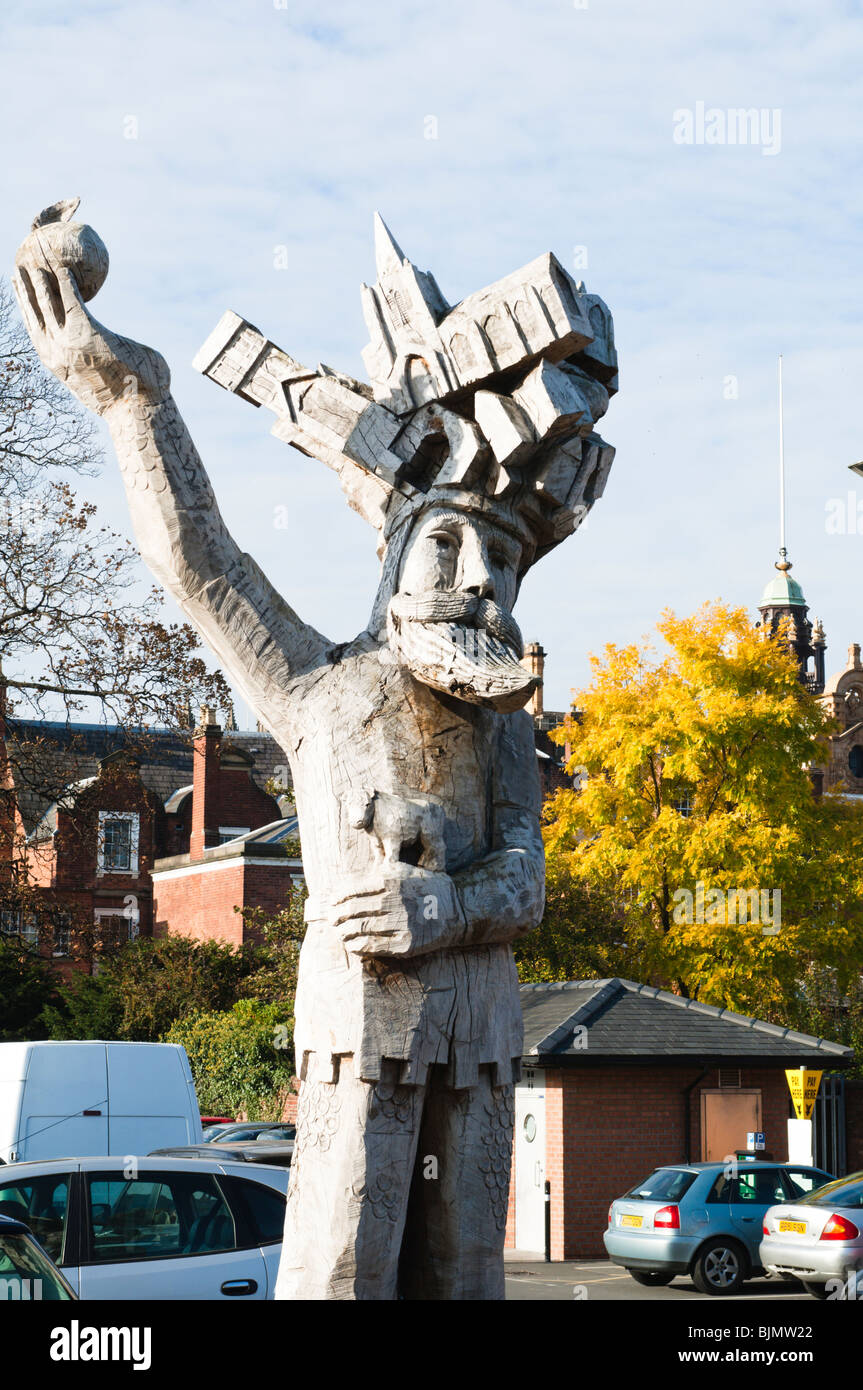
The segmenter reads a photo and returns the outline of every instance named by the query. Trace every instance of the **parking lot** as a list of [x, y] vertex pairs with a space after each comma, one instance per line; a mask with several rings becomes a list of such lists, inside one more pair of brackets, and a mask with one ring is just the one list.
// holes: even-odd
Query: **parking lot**
[[797, 1302], [811, 1309], [817, 1303], [799, 1285], [772, 1278], [757, 1278], [747, 1282], [740, 1294], [716, 1298], [698, 1293], [689, 1277], [681, 1276], [665, 1287], [645, 1287], [638, 1284], [622, 1269], [608, 1261], [560, 1262], [547, 1263], [506, 1252], [506, 1300], [553, 1301], [584, 1299], [592, 1301], [668, 1301], [680, 1303], [699, 1302], [717, 1303], [778, 1301]]

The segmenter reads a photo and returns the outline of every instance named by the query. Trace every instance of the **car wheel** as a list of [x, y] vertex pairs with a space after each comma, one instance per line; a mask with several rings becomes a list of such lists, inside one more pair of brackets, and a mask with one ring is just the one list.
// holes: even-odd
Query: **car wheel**
[[726, 1295], [736, 1293], [743, 1284], [745, 1276], [744, 1256], [740, 1247], [733, 1241], [720, 1239], [709, 1243], [698, 1253], [692, 1268], [692, 1277], [696, 1287], [701, 1293], [712, 1295]]
[[818, 1283], [802, 1280], [803, 1287], [812, 1297], [820, 1301], [828, 1299], [828, 1290], [826, 1282]]
[[650, 1287], [664, 1286], [670, 1284], [674, 1278], [673, 1274], [656, 1271], [648, 1271], [629, 1269], [628, 1271], [631, 1276], [638, 1284]]

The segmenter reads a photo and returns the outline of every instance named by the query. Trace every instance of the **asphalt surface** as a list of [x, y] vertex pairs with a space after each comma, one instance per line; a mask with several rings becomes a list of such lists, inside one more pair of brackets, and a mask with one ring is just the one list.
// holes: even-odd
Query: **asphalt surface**
[[699, 1293], [688, 1276], [678, 1276], [669, 1286], [652, 1288], [639, 1285], [621, 1268], [606, 1261], [558, 1262], [547, 1263], [533, 1259], [506, 1257], [506, 1300], [555, 1301], [586, 1299], [593, 1301], [668, 1301], [680, 1303], [702, 1302], [717, 1303], [780, 1301], [797, 1303], [812, 1308], [816, 1302], [800, 1285], [773, 1278], [758, 1278], [747, 1281], [738, 1295], [715, 1297]]

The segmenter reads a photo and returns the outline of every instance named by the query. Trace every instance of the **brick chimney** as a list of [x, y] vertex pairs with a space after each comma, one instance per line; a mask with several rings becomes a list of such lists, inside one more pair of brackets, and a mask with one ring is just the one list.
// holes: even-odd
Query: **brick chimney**
[[192, 861], [202, 861], [205, 849], [219, 844], [219, 788], [222, 728], [216, 723], [213, 709], [203, 705], [199, 725], [195, 732], [193, 747], [193, 772], [192, 817], [189, 854]]
[[525, 707], [532, 716], [540, 716], [543, 712], [543, 681], [545, 652], [540, 643], [534, 642], [527, 644], [521, 664], [530, 674], [539, 678], [539, 684]]

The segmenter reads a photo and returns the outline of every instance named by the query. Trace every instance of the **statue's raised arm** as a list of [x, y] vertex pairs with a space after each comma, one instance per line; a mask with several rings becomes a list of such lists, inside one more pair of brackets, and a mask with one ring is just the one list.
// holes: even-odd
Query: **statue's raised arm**
[[74, 200], [54, 205], [39, 216], [17, 255], [14, 284], [22, 316], [41, 361], [89, 409], [103, 417], [110, 431], [125, 484], [136, 540], [144, 561], [201, 632], [248, 699], [267, 721], [283, 721], [297, 680], [327, 661], [331, 643], [294, 613], [269, 582], [254, 560], [240, 550], [226, 527], [201, 460], [170, 391], [170, 372], [163, 357], [152, 349], [111, 332], [92, 317], [84, 303], [98, 292], [107, 272], [107, 251], [91, 228], [69, 221], [78, 203]]

